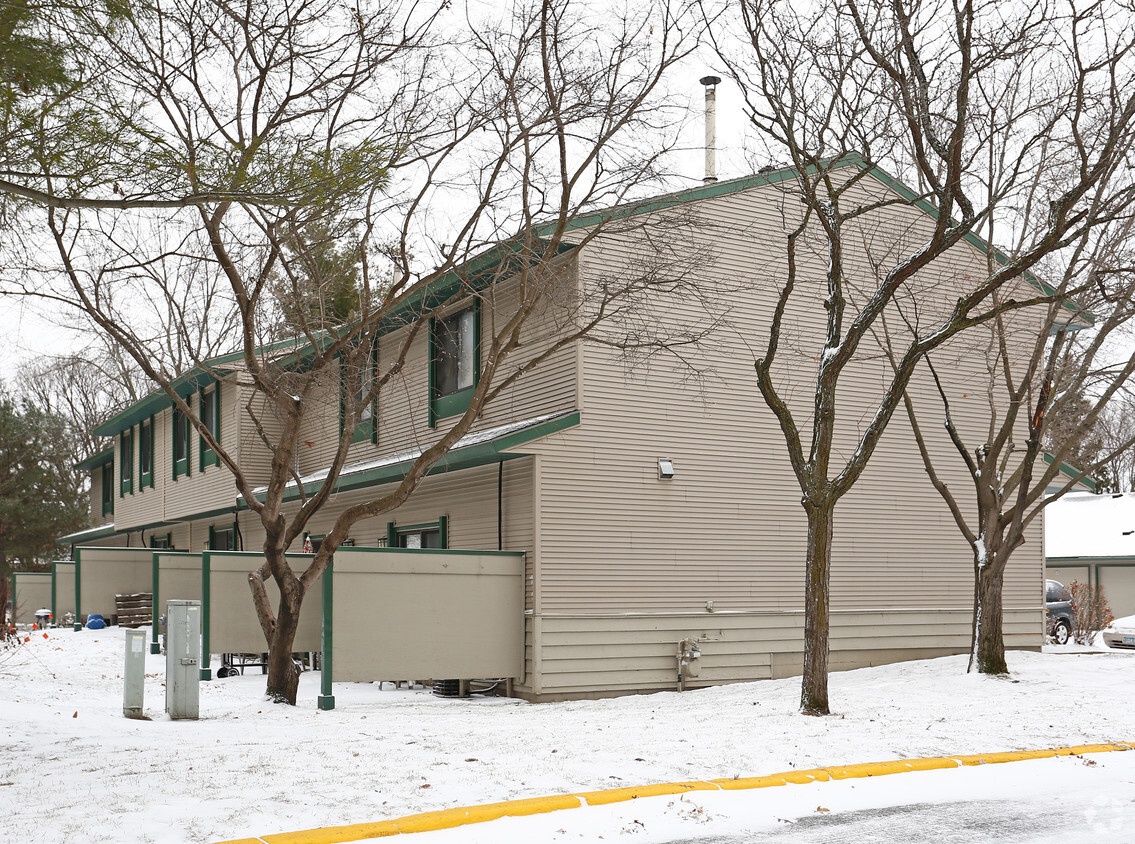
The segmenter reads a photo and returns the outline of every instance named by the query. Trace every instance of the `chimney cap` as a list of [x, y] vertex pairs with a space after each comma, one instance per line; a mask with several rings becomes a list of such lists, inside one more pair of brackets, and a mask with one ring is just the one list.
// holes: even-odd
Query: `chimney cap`
[[723, 81], [720, 77], [712, 75], [708, 75], [701, 78], [699, 81], [703, 86], [717, 85]]

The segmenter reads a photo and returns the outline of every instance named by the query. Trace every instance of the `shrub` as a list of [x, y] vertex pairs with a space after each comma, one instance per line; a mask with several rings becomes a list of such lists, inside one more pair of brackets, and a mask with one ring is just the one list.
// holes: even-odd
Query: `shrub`
[[1072, 598], [1073, 622], [1072, 636], [1077, 643], [1083, 645], [1089, 644], [1097, 634], [1113, 620], [1114, 616], [1101, 589], [1086, 583], [1072, 581], [1068, 588]]

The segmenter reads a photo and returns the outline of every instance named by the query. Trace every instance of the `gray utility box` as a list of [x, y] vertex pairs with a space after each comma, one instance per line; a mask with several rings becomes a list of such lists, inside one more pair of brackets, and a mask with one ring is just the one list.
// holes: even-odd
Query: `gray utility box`
[[166, 641], [166, 710], [171, 719], [197, 719], [199, 715], [199, 698], [201, 635], [201, 601], [169, 600], [166, 605], [167, 626]]
[[123, 712], [127, 718], [144, 719], [144, 685], [147, 632], [143, 629], [128, 629], [126, 633], [126, 645], [124, 675], [124, 691]]

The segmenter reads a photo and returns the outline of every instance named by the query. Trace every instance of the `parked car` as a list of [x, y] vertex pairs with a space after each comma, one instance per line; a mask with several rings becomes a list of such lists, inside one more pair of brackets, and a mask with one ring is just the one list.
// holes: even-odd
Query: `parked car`
[[1135, 650], [1135, 616], [1126, 616], [1112, 621], [1102, 632], [1104, 643], [1111, 648]]
[[1056, 644], [1065, 645], [1071, 638], [1073, 626], [1073, 615], [1074, 607], [1070, 593], [1064, 585], [1054, 580], [1046, 580], [1046, 624], [1048, 634]]

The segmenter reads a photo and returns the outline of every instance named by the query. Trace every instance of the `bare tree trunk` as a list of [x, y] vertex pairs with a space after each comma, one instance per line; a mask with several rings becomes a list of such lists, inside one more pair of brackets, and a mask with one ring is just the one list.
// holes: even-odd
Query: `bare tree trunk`
[[982, 565], [975, 561], [975, 597], [969, 670], [985, 674], [1008, 674], [1008, 669], [1005, 654], [1002, 617], [1004, 565], [995, 557]]
[[825, 499], [822, 503], [808, 502], [806, 506], [808, 525], [805, 602], [803, 679], [801, 693], [801, 712], [810, 715], [830, 715], [828, 700], [828, 670], [830, 617], [829, 606], [829, 592], [834, 512], [834, 504]]
[[[278, 582], [281, 592], [278, 612], [271, 633], [267, 637], [269, 647], [267, 689], [268, 696], [277, 702], [295, 705], [298, 691], [299, 671], [293, 659], [294, 641], [298, 628], [300, 610], [304, 595], [304, 588], [297, 578], [291, 577]], [[281, 553], [279, 564], [285, 566], [289, 565]]]

